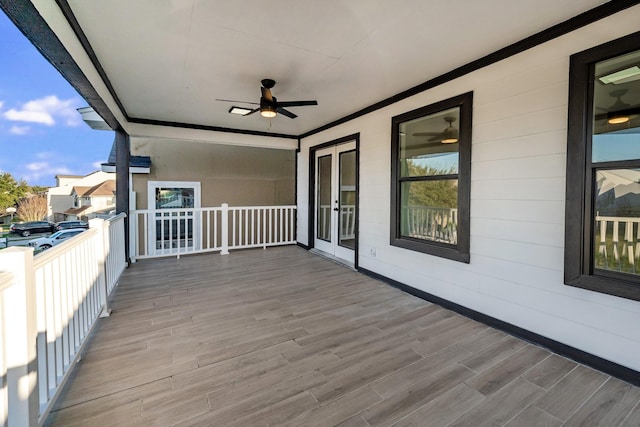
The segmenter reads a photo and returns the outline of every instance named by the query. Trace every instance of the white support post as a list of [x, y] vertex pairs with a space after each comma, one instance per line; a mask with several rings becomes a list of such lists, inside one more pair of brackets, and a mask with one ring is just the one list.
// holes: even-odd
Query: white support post
[[229, 255], [229, 207], [227, 203], [223, 203], [221, 206], [221, 251], [221, 255]]
[[4, 318], [2, 322], [5, 326], [3, 333], [6, 344], [6, 380], [8, 399], [8, 426], [38, 426], [39, 404], [37, 369], [37, 327], [34, 268], [33, 263], [33, 248], [12, 247], [4, 250], [0, 254], [0, 271], [10, 272], [14, 279], [14, 285], [4, 290]]
[[103, 308], [100, 314], [100, 317], [109, 317], [111, 312], [108, 303], [109, 294], [108, 289], [106, 269], [107, 265], [106, 259], [107, 255], [107, 245], [105, 237], [105, 221], [99, 218], [89, 220], [89, 226], [96, 229], [98, 237], [95, 244], [96, 257], [98, 264], [98, 270], [99, 292], [100, 298]]
[[[136, 257], [140, 254], [141, 248], [140, 250], [138, 239], [139, 235], [138, 224], [138, 214], [134, 212], [137, 210], [136, 201], [136, 192], [132, 191], [130, 194], [130, 199], [129, 206], [130, 204], [129, 225], [129, 247], [131, 263], [135, 263], [137, 261]], [[132, 184], [129, 188], [133, 188]], [[145, 253], [146, 256], [149, 253]]]

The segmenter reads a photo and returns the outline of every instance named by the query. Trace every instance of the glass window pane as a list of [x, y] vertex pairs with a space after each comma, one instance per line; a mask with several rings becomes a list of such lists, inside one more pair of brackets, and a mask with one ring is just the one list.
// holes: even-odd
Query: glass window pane
[[355, 249], [355, 227], [356, 205], [356, 183], [355, 179], [356, 175], [356, 155], [355, 151], [341, 152], [339, 156], [340, 161], [339, 165], [340, 169], [339, 182], [340, 193], [339, 200], [340, 207], [339, 224], [339, 245], [351, 249]]
[[457, 180], [433, 180], [431, 181], [423, 181], [403, 182], [401, 186], [401, 236], [421, 239], [457, 245], [458, 219], [458, 184]]
[[330, 241], [331, 239], [331, 189], [332, 167], [332, 157], [329, 155], [318, 158], [318, 190], [317, 225], [316, 237], [321, 240]]
[[639, 233], [640, 215], [640, 169], [618, 169], [614, 170], [596, 170], [595, 200], [594, 237], [594, 264], [595, 268], [635, 274], [639, 274], [640, 267], [638, 260], [640, 245]]
[[458, 128], [460, 112], [460, 108], [456, 107], [416, 119], [404, 122], [399, 125], [399, 145], [400, 149], [399, 162], [400, 177], [445, 175], [458, 173], [458, 142], [459, 132]]
[[640, 159], [640, 50], [597, 63], [595, 68], [593, 112], [592, 162], [598, 162], [636, 159]]
[[156, 193], [155, 197], [156, 201], [156, 209], [185, 208], [193, 208], [195, 199], [194, 193], [195, 193], [194, 188], [156, 188]]

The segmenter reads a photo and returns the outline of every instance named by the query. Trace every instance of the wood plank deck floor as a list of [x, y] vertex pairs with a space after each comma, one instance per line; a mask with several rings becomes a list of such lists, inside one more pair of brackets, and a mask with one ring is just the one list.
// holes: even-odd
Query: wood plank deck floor
[[640, 389], [417, 298], [294, 246], [267, 249], [234, 252], [227, 256], [205, 255], [138, 262], [125, 272], [112, 302], [113, 315], [99, 322], [89, 347], [45, 424], [57, 426], [269, 426], [567, 426], [640, 426]]

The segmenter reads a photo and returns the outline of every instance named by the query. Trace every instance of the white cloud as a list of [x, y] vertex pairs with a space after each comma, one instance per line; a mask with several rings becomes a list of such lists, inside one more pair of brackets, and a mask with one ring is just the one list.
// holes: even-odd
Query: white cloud
[[[21, 175], [29, 184], [34, 183], [41, 182], [41, 178], [51, 179], [57, 175], [69, 175], [73, 174], [73, 171], [64, 165], [52, 165], [49, 161], [37, 161], [29, 163], [23, 166], [24, 171]], [[35, 157], [40, 158], [50, 155], [50, 153], [38, 153]]]
[[30, 126], [12, 126], [9, 130], [10, 133], [16, 135], [24, 135], [28, 134], [30, 130]]
[[44, 112], [30, 111], [18, 111], [14, 109], [11, 109], [4, 113], [4, 117], [9, 120], [43, 124], [50, 126], [54, 125], [55, 121], [52, 116], [48, 113]]
[[4, 101], [0, 101], [0, 107], [1, 109], [4, 104]]
[[93, 168], [98, 169], [96, 170], [101, 170], [102, 166], [102, 163], [106, 162], [103, 160], [101, 161], [96, 161], [91, 164]]
[[62, 119], [67, 126], [75, 126], [81, 123], [80, 115], [75, 108], [77, 101], [74, 99], [60, 100], [55, 94], [42, 98], [30, 101], [22, 105], [20, 109], [12, 108], [2, 114], [7, 120], [42, 124], [49, 126], [55, 125], [57, 119]]

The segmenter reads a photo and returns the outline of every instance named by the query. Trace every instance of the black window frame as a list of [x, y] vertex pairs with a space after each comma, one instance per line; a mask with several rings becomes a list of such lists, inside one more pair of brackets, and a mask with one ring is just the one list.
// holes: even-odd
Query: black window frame
[[640, 300], [640, 276], [634, 277], [629, 274], [595, 269], [593, 264], [594, 256], [594, 198], [593, 194], [595, 170], [602, 169], [640, 167], [640, 159], [598, 163], [594, 165], [591, 160], [592, 153], [591, 146], [593, 107], [593, 97], [596, 63], [620, 56], [640, 49], [640, 31], [572, 55], [570, 59], [569, 86], [569, 99], [567, 141], [567, 163], [565, 229], [564, 284], [633, 300]]
[[[470, 263], [470, 208], [471, 162], [472, 124], [473, 92], [469, 92], [392, 117], [391, 148], [391, 190], [390, 245], [465, 263]], [[456, 107], [460, 108], [458, 147], [458, 219], [457, 244], [453, 245], [444, 243], [402, 236], [400, 228], [401, 187], [403, 180], [399, 172], [400, 126], [403, 122], [417, 119]]]

